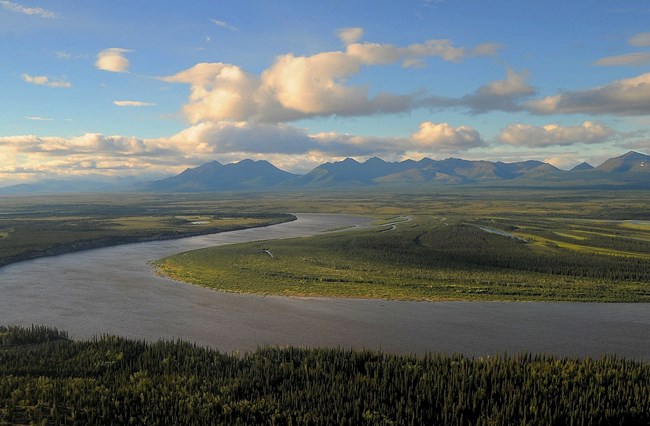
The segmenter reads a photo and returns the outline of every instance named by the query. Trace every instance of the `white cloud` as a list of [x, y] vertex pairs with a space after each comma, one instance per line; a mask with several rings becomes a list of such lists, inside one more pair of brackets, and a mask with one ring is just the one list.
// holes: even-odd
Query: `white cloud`
[[377, 65], [394, 63], [406, 56], [407, 49], [397, 47], [392, 45], [375, 43], [353, 43], [346, 46], [345, 55], [352, 59], [356, 60], [359, 64], [370, 65]]
[[503, 49], [503, 45], [496, 43], [482, 43], [475, 47], [471, 51], [471, 56], [494, 56], [498, 55], [499, 50]]
[[650, 32], [646, 32], [642, 33], [638, 33], [631, 37], [628, 41], [629, 44], [633, 46], [641, 47], [645, 47], [650, 46]]
[[127, 72], [129, 65], [129, 60], [123, 55], [126, 53], [131, 52], [131, 50], [120, 48], [111, 48], [100, 51], [97, 55], [97, 59], [95, 65], [98, 69], [113, 72]]
[[346, 54], [360, 59], [362, 63], [367, 65], [386, 64], [402, 61], [402, 66], [406, 68], [411, 67], [424, 65], [424, 60], [428, 57], [438, 57], [446, 61], [455, 62], [459, 62], [470, 57], [479, 56], [492, 56], [496, 55], [501, 46], [493, 43], [486, 43], [469, 50], [461, 47], [455, 47], [452, 41], [447, 39], [432, 39], [422, 43], [412, 44], [407, 47], [399, 47], [388, 44], [370, 43], [351, 43], [346, 46]]
[[333, 133], [310, 134], [308, 130], [285, 124], [230, 122], [201, 122], [169, 137], [146, 139], [116, 135], [112, 136], [92, 133], [70, 138], [29, 135], [0, 137], [0, 148], [4, 161], [0, 163], [0, 179], [10, 179], [20, 174], [33, 178], [57, 176], [83, 176], [93, 172], [107, 175], [130, 174], [177, 173], [188, 167], [193, 167], [211, 160], [240, 160], [244, 158], [266, 159], [281, 167], [303, 171], [321, 163], [351, 156], [366, 158], [377, 155], [386, 158], [398, 158], [412, 152], [433, 154], [459, 152], [485, 144], [478, 132], [467, 126], [453, 127], [445, 123], [422, 123], [419, 131], [410, 136], [400, 137], [373, 137]]
[[39, 116], [26, 116], [25, 118], [29, 120], [36, 121], [53, 121], [53, 119]]
[[173, 76], [162, 78], [166, 82], [191, 84], [191, 92], [188, 103], [184, 107], [184, 111], [190, 122], [229, 120], [240, 121], [245, 120], [256, 114], [259, 108], [256, 104], [256, 92], [260, 86], [258, 78], [245, 72], [240, 68], [234, 65], [219, 63], [200, 63]]
[[361, 63], [340, 52], [327, 52], [308, 57], [296, 57], [290, 54], [279, 57], [272, 67], [263, 72], [260, 77], [248, 73], [234, 65], [219, 63], [203, 63], [170, 77], [164, 77], [164, 82], [191, 83], [191, 92], [188, 103], [184, 107], [184, 112], [191, 123], [225, 120], [240, 121], [246, 120], [259, 121], [286, 121], [311, 116], [326, 115], [355, 115], [407, 110], [410, 106], [410, 97], [381, 94], [369, 99], [366, 88], [345, 86], [342, 81], [359, 70]]
[[55, 55], [58, 59], [62, 59], [67, 60], [72, 59], [72, 54], [68, 52], [64, 51], [58, 51], [54, 53], [56, 54]]
[[282, 124], [274, 125], [274, 124], [238, 122], [225, 122], [203, 122], [188, 128], [169, 138], [169, 142], [174, 146], [183, 147], [186, 151], [189, 147], [193, 153], [229, 154], [233, 153], [262, 154], [303, 154], [316, 148], [315, 140], [309, 136], [305, 130]]
[[458, 98], [450, 98], [434, 96], [427, 97], [419, 101], [421, 105], [435, 108], [438, 107], [453, 107], [468, 108], [470, 112], [474, 114], [497, 110], [504, 111], [519, 111], [523, 109], [519, 102], [524, 98], [531, 96], [536, 92], [535, 88], [528, 84], [529, 73], [525, 71], [518, 73], [510, 69], [506, 69], [506, 79], [492, 81], [478, 88], [474, 93]]
[[453, 127], [447, 123], [435, 123], [428, 121], [420, 124], [419, 130], [415, 133], [411, 135], [411, 140], [417, 143], [417, 147], [420, 151], [425, 150], [432, 152], [459, 152], [474, 148], [485, 146], [486, 143], [478, 131], [468, 126]]
[[[298, 56], [287, 54], [279, 56], [272, 65], [258, 76], [249, 73], [235, 65], [223, 63], [200, 63], [175, 75], [160, 78], [166, 82], [185, 83], [192, 85], [189, 101], [184, 107], [184, 112], [191, 123], [224, 120], [240, 121], [245, 120], [268, 122], [286, 121], [315, 116], [352, 116], [409, 111], [413, 107], [417, 94], [398, 95], [379, 93], [373, 97], [369, 96], [369, 88], [364, 86], [354, 86], [347, 84], [348, 79], [358, 73], [364, 65], [390, 64], [411, 59], [421, 59], [432, 56], [439, 56], [445, 60], [458, 61], [470, 56], [466, 49], [454, 47], [449, 40], [430, 40], [422, 44], [417, 44], [404, 48], [375, 43], [349, 44], [344, 51], [321, 52], [310, 56]], [[484, 53], [492, 49], [479, 49]]]
[[650, 63], [650, 52], [637, 52], [639, 53], [634, 53], [614, 56], [606, 57], [600, 59], [595, 62], [595, 65], [604, 66], [611, 66], [634, 65], [632, 66], [647, 64], [645, 63]]
[[342, 52], [325, 52], [307, 57], [301, 56], [297, 57], [289, 54], [278, 57], [274, 65], [262, 73], [262, 80], [261, 93], [268, 94], [284, 108], [306, 115], [328, 115], [332, 114], [347, 115], [355, 111], [366, 110], [369, 102], [366, 90], [362, 88], [346, 86], [342, 80], [360, 71], [361, 62]]
[[534, 93], [534, 89], [526, 82], [529, 76], [528, 72], [524, 71], [518, 74], [513, 70], [507, 68], [505, 80], [499, 80], [491, 82], [486, 85], [481, 87], [478, 91], [479, 94], [483, 94], [504, 97], [527, 95]]
[[59, 14], [42, 8], [36, 7], [37, 8], [26, 7], [22, 5], [8, 1], [2, 0], [0, 4], [3, 8], [11, 11], [28, 15], [39, 16], [39, 17], [53, 19], [60, 18]]
[[50, 80], [50, 78], [46, 76], [32, 76], [28, 74], [22, 74], [22, 78], [25, 82], [36, 85], [43, 85], [48, 87], [61, 88], [68, 88], [72, 87], [71, 83], [67, 81], [63, 80]]
[[584, 90], [568, 91], [555, 95], [527, 102], [525, 106], [530, 112], [541, 114], [551, 114], [574, 113], [597, 114], [634, 115], [645, 115], [650, 114], [650, 72], [635, 77], [618, 80], [602, 86]]
[[123, 107], [138, 107], [155, 106], [156, 104], [154, 103], [138, 101], [128, 100], [117, 100], [113, 102], [113, 103], [118, 106]]
[[579, 126], [564, 127], [556, 124], [549, 124], [542, 126], [535, 126], [524, 124], [512, 124], [503, 129], [497, 139], [505, 144], [533, 147], [565, 146], [577, 144], [588, 144], [601, 143], [610, 139], [617, 134], [614, 130], [599, 123], [586, 121]]
[[64, 50], [60, 50], [52, 53], [57, 59], [64, 60], [69, 60], [84, 59], [89, 57], [89, 55], [80, 53], [72, 53]]
[[468, 56], [466, 49], [454, 47], [451, 40], [444, 39], [440, 40], [429, 40], [424, 43], [414, 44], [410, 45], [406, 50], [406, 56], [413, 57], [440, 57], [446, 61], [456, 62], [460, 61]]
[[347, 28], [343, 28], [336, 31], [337, 35], [342, 42], [347, 45], [356, 42], [362, 37], [364, 32], [363, 28], [359, 27], [349, 27]]
[[211, 19], [211, 22], [220, 27], [234, 32], [238, 32], [239, 30], [237, 27], [230, 25], [224, 21], [215, 19]]

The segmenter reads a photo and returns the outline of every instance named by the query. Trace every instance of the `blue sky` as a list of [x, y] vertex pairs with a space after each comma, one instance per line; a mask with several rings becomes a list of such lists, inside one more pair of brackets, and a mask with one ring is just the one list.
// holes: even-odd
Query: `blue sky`
[[0, 1], [0, 92], [4, 101], [0, 118], [0, 185], [47, 178], [137, 175], [145, 177], [168, 175], [213, 159], [228, 163], [246, 158], [266, 159], [287, 170], [303, 172], [323, 162], [352, 157], [362, 160], [375, 155], [388, 160], [453, 157], [510, 161], [539, 158], [566, 169], [585, 160], [595, 164], [630, 150], [650, 152], [650, 3], [643, 1], [422, 1], [136, 1], [15, 1]]

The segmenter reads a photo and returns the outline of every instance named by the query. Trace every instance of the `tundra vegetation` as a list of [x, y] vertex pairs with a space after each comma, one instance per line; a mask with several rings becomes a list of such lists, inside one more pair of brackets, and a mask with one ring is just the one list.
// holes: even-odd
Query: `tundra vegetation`
[[294, 296], [314, 296], [376, 298], [410, 300], [500, 300], [638, 302], [650, 302], [650, 228], [648, 200], [622, 196], [615, 200], [608, 198], [566, 198], [556, 195], [545, 200], [521, 201], [490, 199], [478, 195], [466, 198], [447, 194], [447, 200], [425, 202], [416, 199], [415, 204], [401, 210], [384, 207], [392, 213], [412, 213], [412, 220], [404, 220], [404, 216], [385, 215], [370, 229], [337, 232], [306, 238], [248, 243], [182, 253], [160, 260], [156, 264], [161, 272], [175, 279], [223, 291]]
[[[22, 259], [99, 246], [154, 239], [169, 238], [271, 224], [293, 219], [287, 212], [349, 213], [376, 217], [376, 227], [362, 231], [342, 230], [311, 238], [253, 243], [182, 254], [157, 262], [161, 271], [177, 279], [226, 291], [302, 296], [325, 296], [425, 300], [507, 300], [650, 301], [650, 194], [646, 191], [563, 191], [538, 189], [460, 188], [446, 187], [426, 192], [387, 192], [383, 190], [316, 192], [189, 194], [95, 194], [64, 196], [0, 198], [0, 265]], [[413, 220], [399, 222], [406, 215]]]
[[154, 197], [144, 194], [87, 194], [89, 195], [0, 198], [0, 266], [25, 259], [112, 245], [151, 240], [175, 238], [276, 224], [295, 219], [290, 214], [243, 210], [224, 201], [212, 202], [209, 197], [200, 200], [190, 197]]
[[363, 350], [276, 348], [262, 348], [244, 355], [220, 353], [180, 341], [149, 343], [108, 336], [85, 341], [70, 341], [65, 332], [41, 327], [0, 327], [0, 424], [313, 424], [387, 425], [394, 424], [649, 424], [650, 368], [647, 363], [610, 357], [577, 359], [525, 354], [484, 358], [469, 358], [458, 355], [429, 354], [421, 357], [392, 355]]

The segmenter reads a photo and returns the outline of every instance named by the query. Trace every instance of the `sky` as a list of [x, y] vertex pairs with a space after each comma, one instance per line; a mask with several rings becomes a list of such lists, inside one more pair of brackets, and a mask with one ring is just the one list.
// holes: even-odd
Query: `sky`
[[146, 179], [171, 175], [212, 160], [227, 163], [247, 158], [268, 160], [282, 169], [303, 174], [321, 163], [352, 157], [361, 161], [374, 156], [388, 160], [461, 158], [500, 161], [543, 160], [566, 170], [586, 160], [594, 165], [630, 150], [650, 153], [650, 3], [646, 0], [505, 1], [463, 0], [233, 1], [1, 0], [0, 11], [0, 186], [51, 178], [59, 179], [136, 176]]

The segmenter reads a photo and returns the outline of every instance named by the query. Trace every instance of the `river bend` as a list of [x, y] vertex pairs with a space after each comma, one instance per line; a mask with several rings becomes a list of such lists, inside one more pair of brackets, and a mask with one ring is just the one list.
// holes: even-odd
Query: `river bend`
[[291, 298], [223, 293], [177, 282], [152, 274], [148, 261], [176, 253], [204, 247], [256, 240], [313, 235], [329, 229], [368, 225], [369, 219], [346, 215], [298, 214], [298, 220], [273, 226], [179, 239], [122, 245], [26, 261], [0, 268], [0, 324], [44, 324], [67, 330], [73, 338], [88, 338], [95, 335], [108, 334], [151, 340], [180, 338], [228, 352], [253, 350], [260, 345], [360, 348], [380, 349], [395, 353], [452, 352], [475, 356], [508, 353], [529, 352], [576, 356], [598, 356], [602, 354], [615, 354], [629, 358], [650, 360], [650, 304], [619, 304], [528, 302], [440, 302], [436, 303], [322, 298]]

